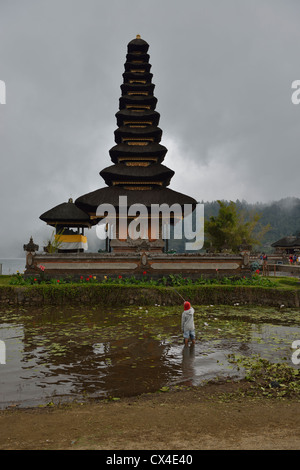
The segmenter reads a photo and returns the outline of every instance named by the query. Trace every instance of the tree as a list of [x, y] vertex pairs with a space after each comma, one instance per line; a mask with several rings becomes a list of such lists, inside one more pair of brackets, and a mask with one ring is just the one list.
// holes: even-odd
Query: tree
[[232, 201], [228, 203], [218, 200], [219, 208], [218, 216], [211, 216], [209, 220], [205, 220], [205, 224], [204, 228], [205, 232], [205, 248], [218, 252], [225, 250], [231, 251], [235, 253], [239, 252], [239, 246], [245, 243], [252, 246], [255, 245], [259, 245], [261, 240], [266, 232], [270, 230], [270, 224], [263, 227], [258, 227], [259, 221], [261, 217], [257, 212], [248, 212], [242, 209], [238, 209], [237, 204]]

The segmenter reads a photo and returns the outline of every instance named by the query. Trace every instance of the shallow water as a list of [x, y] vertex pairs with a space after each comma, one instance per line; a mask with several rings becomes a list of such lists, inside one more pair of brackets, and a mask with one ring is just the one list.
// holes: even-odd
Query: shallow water
[[[276, 313], [274, 324], [264, 320], [271, 313], [266, 309], [260, 309], [258, 313], [247, 310], [248, 317], [244, 319], [245, 307], [228, 308], [212, 307], [203, 308], [195, 314], [197, 341], [195, 347], [184, 347], [180, 326], [181, 312], [176, 308], [157, 307], [148, 309], [135, 307], [130, 309], [104, 311], [97, 308], [49, 308], [30, 310], [7, 309], [0, 311], [0, 340], [4, 341], [6, 348], [6, 364], [0, 364], [0, 408], [11, 406], [34, 406], [90, 398], [113, 398], [135, 395], [177, 385], [199, 385], [208, 380], [224, 377], [241, 378], [243, 374], [227, 361], [227, 354], [259, 355], [273, 362], [285, 361], [291, 366], [291, 343], [300, 338], [300, 329], [297, 325], [298, 318], [282, 320], [281, 312]], [[279, 314], [282, 321], [278, 325]], [[259, 323], [252, 320], [258, 317]]]

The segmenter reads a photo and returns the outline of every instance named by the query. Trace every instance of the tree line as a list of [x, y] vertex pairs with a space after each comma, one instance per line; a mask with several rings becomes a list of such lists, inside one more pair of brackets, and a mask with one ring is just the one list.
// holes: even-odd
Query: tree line
[[[300, 199], [295, 197], [290, 197], [268, 203], [249, 203], [244, 200], [229, 201], [225, 200], [219, 200], [208, 202], [201, 201], [204, 205], [205, 233], [205, 244], [203, 250], [211, 250], [216, 252], [225, 251], [237, 252], [241, 244], [246, 243], [252, 246], [253, 251], [263, 251], [269, 253], [273, 251], [271, 244], [285, 236], [296, 235], [300, 234]], [[179, 252], [184, 252], [184, 240], [171, 240], [169, 243], [169, 249]]]

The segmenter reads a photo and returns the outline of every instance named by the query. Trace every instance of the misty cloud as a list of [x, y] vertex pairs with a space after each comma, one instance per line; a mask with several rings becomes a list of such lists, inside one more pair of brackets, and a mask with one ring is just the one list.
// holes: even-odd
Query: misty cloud
[[300, 118], [300, 106], [291, 104], [292, 82], [300, 78], [299, 59], [300, 30], [299, 25], [300, 5], [294, 1], [254, 0], [246, 3], [239, 0], [189, 0], [185, 2], [174, 0], [155, 1], [132, 0], [128, 3], [117, 0], [57, 1], [18, 0], [0, 3], [0, 79], [6, 83], [6, 104], [0, 107], [1, 170], [1, 257], [22, 255], [22, 248], [31, 235], [41, 247], [52, 231], [39, 219], [39, 215], [56, 205], [105, 185], [98, 171], [111, 164], [108, 151], [114, 145], [115, 115], [118, 109], [127, 43], [139, 33], [149, 44], [150, 60], [163, 133], [162, 144], [169, 149], [164, 163], [176, 172], [170, 187], [203, 201], [218, 199], [244, 199], [250, 202], [276, 200], [289, 196], [298, 196], [298, 137]]

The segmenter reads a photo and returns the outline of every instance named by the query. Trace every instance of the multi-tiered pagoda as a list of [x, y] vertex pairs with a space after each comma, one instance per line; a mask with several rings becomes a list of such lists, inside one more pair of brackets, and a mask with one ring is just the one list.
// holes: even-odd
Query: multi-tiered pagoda
[[[52, 227], [56, 227], [58, 249], [53, 252], [52, 248], [41, 254], [37, 253], [38, 247], [32, 241], [24, 246], [27, 256], [25, 275], [38, 275], [41, 265], [49, 277], [72, 276], [76, 278], [86, 276], [127, 276], [131, 275], [142, 277], [145, 273], [154, 278], [180, 273], [191, 278], [197, 278], [200, 274], [209, 276], [224, 275], [250, 275], [249, 251], [243, 249], [239, 255], [222, 255], [193, 253], [170, 255], [164, 252], [165, 241], [161, 230], [167, 219], [159, 214], [153, 223], [152, 207], [166, 205], [169, 209], [175, 206], [181, 210], [179, 217], [186, 216], [186, 205], [191, 210], [198, 204], [193, 198], [167, 188], [175, 172], [162, 164], [168, 150], [161, 144], [162, 130], [158, 127], [160, 116], [156, 110], [157, 100], [154, 94], [154, 87], [148, 53], [149, 45], [138, 36], [129, 43], [121, 89], [122, 93], [116, 118], [118, 127], [115, 132], [115, 146], [110, 149], [112, 165], [99, 172], [107, 186], [81, 196], [74, 202], [70, 200], [55, 207], [43, 214], [40, 218]], [[98, 206], [109, 206], [116, 215], [112, 223], [116, 239], [109, 237], [110, 242], [107, 246], [109, 253], [83, 253], [86, 249], [85, 229], [94, 226], [103, 218], [107, 227], [112, 229], [105, 212], [102, 216]], [[128, 229], [138, 225], [141, 213], [144, 221], [149, 222], [142, 227], [148, 234], [139, 232], [139, 238], [132, 238]], [[122, 223], [124, 219], [124, 198], [126, 202], [126, 209], [131, 209], [133, 205], [141, 205], [141, 212], [127, 213], [133, 218], [125, 217], [127, 224]]]
[[[118, 213], [120, 196], [127, 196], [127, 206], [137, 203], [145, 205], [150, 210], [151, 204], [161, 204], [165, 203], [170, 206], [176, 203], [182, 205], [187, 204], [195, 206], [196, 201], [190, 197], [167, 188], [175, 172], [162, 164], [167, 152], [167, 148], [160, 144], [162, 136], [162, 130], [158, 127], [160, 115], [155, 109], [158, 101], [154, 94], [154, 88], [148, 51], [149, 44], [138, 36], [129, 43], [121, 88], [122, 93], [119, 103], [119, 110], [116, 114], [118, 128], [114, 131], [116, 144], [109, 152], [113, 165], [103, 169], [100, 173], [108, 187], [101, 188], [78, 198], [75, 203], [79, 208], [88, 213], [92, 220], [97, 220], [96, 214], [98, 205], [107, 203], [112, 204]], [[161, 229], [157, 235], [156, 240], [151, 239], [149, 222], [149, 239], [152, 248], [162, 247]], [[113, 247], [118, 250], [121, 246], [126, 250], [130, 244], [129, 239], [115, 241]], [[118, 239], [118, 228], [116, 234]]]

